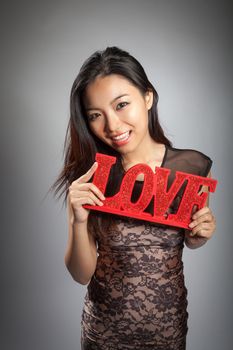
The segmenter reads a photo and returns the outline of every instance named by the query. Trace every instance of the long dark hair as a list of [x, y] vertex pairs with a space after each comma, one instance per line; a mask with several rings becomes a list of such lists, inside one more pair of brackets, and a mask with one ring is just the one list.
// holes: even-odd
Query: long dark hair
[[[64, 201], [67, 201], [68, 189], [72, 182], [85, 173], [92, 165], [95, 160], [96, 152], [112, 155], [117, 158], [116, 165], [112, 168], [106, 194], [112, 194], [116, 192], [119, 186], [119, 182], [115, 180], [123, 171], [120, 154], [97, 138], [90, 130], [84, 110], [83, 99], [86, 87], [98, 77], [104, 77], [113, 74], [121, 75], [127, 79], [144, 95], [148, 90], [153, 91], [153, 104], [151, 108], [148, 112], [149, 122], [148, 126], [150, 135], [156, 142], [172, 146], [172, 142], [167, 139], [159, 122], [157, 105], [159, 97], [155, 89], [148, 79], [146, 74], [141, 64], [132, 56], [127, 52], [115, 46], [109, 47], [102, 51], [96, 51], [84, 62], [72, 86], [70, 97], [70, 117], [66, 133], [64, 145], [64, 151], [65, 157], [63, 169], [54, 184], [52, 185], [51, 190], [55, 190], [55, 195], [62, 189], [59, 199], [65, 191]], [[89, 217], [91, 222], [91, 217], [96, 216], [98, 212], [91, 211]]]

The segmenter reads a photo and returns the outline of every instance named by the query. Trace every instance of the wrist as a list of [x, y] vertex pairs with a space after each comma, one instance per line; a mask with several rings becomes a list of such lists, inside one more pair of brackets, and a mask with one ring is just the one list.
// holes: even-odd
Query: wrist
[[74, 219], [72, 223], [73, 228], [74, 227], [78, 227], [76, 226], [81, 227], [87, 227], [87, 220], [83, 221], [79, 221]]
[[190, 231], [186, 231], [185, 234], [185, 241], [186, 245], [190, 248], [196, 248], [200, 247], [205, 244], [208, 240], [209, 238], [196, 235], [192, 236], [190, 236]]

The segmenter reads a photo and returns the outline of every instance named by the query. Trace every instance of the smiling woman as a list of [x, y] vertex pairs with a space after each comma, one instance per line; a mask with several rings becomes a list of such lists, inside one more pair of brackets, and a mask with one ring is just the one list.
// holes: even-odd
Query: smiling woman
[[[64, 186], [68, 207], [68, 227], [69, 233], [65, 259], [65, 263], [74, 280], [82, 284], [88, 284], [82, 315], [81, 328], [81, 342], [82, 350], [114, 350], [119, 349], [150, 350], [182, 350], [186, 349], [187, 322], [188, 318], [187, 305], [187, 290], [184, 283], [182, 255], [184, 244], [191, 248], [196, 248], [204, 244], [212, 235], [215, 229], [215, 218], [207, 206], [196, 212], [192, 230], [186, 231], [182, 228], [168, 226], [98, 211], [91, 211], [82, 206], [86, 204], [102, 206], [105, 195], [91, 181], [98, 165], [94, 160], [97, 152], [116, 157], [116, 164], [111, 170], [105, 194], [111, 196], [118, 192], [120, 184], [126, 170], [139, 163], [148, 164], [154, 172], [155, 167], [169, 168], [168, 188], [173, 183], [175, 171], [181, 171], [202, 176], [208, 176], [213, 161], [202, 152], [195, 150], [174, 148], [165, 135], [160, 125], [157, 111], [158, 95], [140, 63], [127, 52], [115, 47], [109, 47], [102, 51], [97, 51], [84, 62], [73, 84], [70, 99], [70, 119], [66, 136], [66, 154], [64, 168], [53, 186], [57, 188], [56, 192]], [[139, 174], [132, 193], [132, 201], [136, 203], [142, 190], [143, 180]], [[175, 213], [180, 204], [183, 187], [169, 208], [169, 213]], [[153, 200], [145, 210], [153, 214]], [[190, 236], [191, 231], [195, 236]]]
[[[147, 91], [144, 95], [135, 86], [122, 76], [116, 74], [112, 74], [104, 77], [99, 77], [86, 88], [84, 103], [90, 128], [93, 133], [101, 140], [106, 143], [111, 147], [121, 152], [124, 160], [132, 161], [132, 157], [144, 160], [144, 153], [154, 156], [157, 152], [157, 143], [150, 137], [148, 127], [148, 111], [151, 107], [153, 102], [153, 91]], [[94, 108], [89, 106], [101, 106], [101, 108], [96, 107]]]

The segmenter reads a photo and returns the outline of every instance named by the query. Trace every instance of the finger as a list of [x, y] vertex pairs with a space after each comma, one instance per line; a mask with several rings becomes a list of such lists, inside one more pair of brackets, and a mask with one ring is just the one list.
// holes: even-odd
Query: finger
[[197, 232], [198, 230], [198, 229], [202, 228], [213, 231], [214, 229], [215, 231], [216, 225], [214, 221], [209, 221], [211, 222], [204, 222], [198, 223], [192, 222], [189, 226], [192, 230], [192, 232]]
[[190, 233], [190, 236], [194, 236], [197, 235], [202, 237], [206, 237], [209, 238], [211, 234], [212, 229], [209, 223], [202, 223], [194, 227]]
[[210, 222], [214, 221], [213, 218], [213, 216], [209, 213], [205, 214], [204, 214], [192, 221], [189, 225], [189, 227], [193, 227], [200, 223], [205, 222]]
[[194, 215], [192, 215], [192, 218], [195, 219], [203, 215], [203, 214], [210, 213], [211, 213], [211, 211], [209, 207], [206, 206], [200, 209], [201, 210], [196, 211]]
[[83, 183], [89, 181], [93, 175], [96, 170], [98, 166], [98, 163], [96, 162], [94, 162], [91, 168], [83, 175], [76, 180], [75, 179], [76, 183]]
[[76, 184], [76, 186], [74, 186], [74, 190], [76, 188], [81, 191], [90, 191], [90, 190], [94, 193], [96, 193], [94, 194], [100, 198], [100, 199], [105, 200], [105, 196], [103, 194], [98, 188], [97, 186], [92, 183], [85, 183], [81, 184]]
[[72, 193], [72, 198], [77, 198], [75, 199], [82, 198], [88, 198], [88, 197], [92, 199], [95, 203], [102, 206], [103, 204], [97, 196], [88, 188], [88, 190], [83, 191], [77, 190], [73, 190]]
[[101, 206], [103, 205], [103, 202], [100, 201], [98, 197], [96, 197], [96, 196], [93, 192], [89, 191], [90, 192], [84, 192], [82, 193], [82, 197], [87, 198], [89, 197], [90, 198], [97, 204]]
[[[78, 187], [70, 191], [71, 196], [75, 198], [83, 197], [87, 197], [89, 196], [99, 202], [98, 203], [100, 206], [102, 202], [99, 201], [101, 200], [105, 200], [105, 198], [100, 191], [96, 191], [96, 193], [92, 192], [92, 186], [87, 186], [90, 184], [86, 183], [88, 184], [82, 184], [85, 186], [79, 187]], [[97, 196], [96, 194], [97, 192]]]
[[77, 207], [81, 207], [82, 205], [89, 204], [95, 206], [96, 206], [95, 202], [91, 199], [93, 198], [87, 197], [83, 197], [81, 198], [77, 198], [79, 199], [72, 200], [72, 202], [74, 205], [75, 207], [77, 204]]
[[192, 209], [192, 215], [196, 213], [198, 210], [198, 206], [195, 204]]

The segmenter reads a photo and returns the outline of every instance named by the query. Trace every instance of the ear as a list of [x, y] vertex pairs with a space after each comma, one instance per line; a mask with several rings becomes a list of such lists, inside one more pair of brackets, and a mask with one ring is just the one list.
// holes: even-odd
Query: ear
[[153, 102], [153, 91], [149, 90], [148, 90], [145, 95], [146, 108], [149, 110], [151, 109]]

